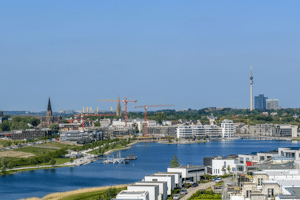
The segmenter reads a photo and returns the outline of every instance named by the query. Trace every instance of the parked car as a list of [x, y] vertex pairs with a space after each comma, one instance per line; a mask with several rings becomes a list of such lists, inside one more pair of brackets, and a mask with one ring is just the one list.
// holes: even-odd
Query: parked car
[[193, 183], [192, 182], [191, 187], [197, 187], [198, 185], [198, 183]]
[[180, 193], [180, 195], [186, 195], [187, 194], [187, 190], [186, 189], [182, 189]]
[[214, 181], [217, 183], [223, 182], [222, 178], [219, 178]]
[[215, 178], [212, 178], [211, 181], [215, 181], [216, 180], [216, 176]]
[[180, 195], [179, 194], [175, 194], [173, 197], [173, 199], [177, 199], [176, 200], [180, 199]]

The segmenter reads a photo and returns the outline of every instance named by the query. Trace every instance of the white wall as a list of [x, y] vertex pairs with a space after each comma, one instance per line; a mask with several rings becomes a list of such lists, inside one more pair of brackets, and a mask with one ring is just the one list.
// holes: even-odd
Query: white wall
[[[225, 175], [225, 173], [226, 172], [226, 174], [228, 174], [232, 172], [233, 172], [232, 168], [236, 168], [236, 163], [235, 165], [234, 160], [222, 159], [213, 159], [212, 162], [212, 175]], [[224, 166], [226, 171], [224, 171], [222, 171], [222, 167]], [[227, 170], [227, 167], [230, 166], [230, 171]]]
[[146, 185], [129, 185], [128, 187], [127, 185], [127, 190], [134, 191], [145, 191], [149, 192], [149, 200], [158, 200], [159, 191], [159, 187], [158, 186], [150, 185], [152, 186]]
[[133, 191], [124, 190], [120, 192], [116, 197], [116, 199], [134, 199], [145, 200], [149, 200], [149, 192], [146, 191], [142, 193], [138, 194], [139, 193], [135, 194], [131, 194], [129, 193], [134, 193], [134, 191]]
[[175, 185], [179, 186], [177, 187], [182, 187], [182, 173], [180, 172], [175, 172], [172, 174], [172, 172], [164, 172], [166, 173], [162, 172], [157, 172], [159, 173], [154, 173], [154, 175], [173, 175], [175, 176]]
[[137, 182], [134, 184], [143, 185], [158, 185], [159, 187], [159, 193], [158, 200], [164, 200], [168, 198], [167, 192], [168, 188], [167, 186], [167, 182], [161, 182], [145, 181], [147, 182], [143, 181], [139, 181], [141, 182]]
[[168, 195], [171, 195], [171, 191], [174, 189], [175, 183], [175, 178], [174, 174], [173, 176], [159, 176], [151, 175], [149, 176], [145, 176], [144, 180], [147, 181], [163, 181], [167, 182], [168, 191], [167, 192]]

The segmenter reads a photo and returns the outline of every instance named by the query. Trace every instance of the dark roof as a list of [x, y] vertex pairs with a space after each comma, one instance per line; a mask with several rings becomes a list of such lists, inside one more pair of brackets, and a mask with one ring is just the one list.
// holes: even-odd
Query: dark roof
[[51, 106], [50, 98], [49, 96], [48, 105], [47, 111], [52, 111]]

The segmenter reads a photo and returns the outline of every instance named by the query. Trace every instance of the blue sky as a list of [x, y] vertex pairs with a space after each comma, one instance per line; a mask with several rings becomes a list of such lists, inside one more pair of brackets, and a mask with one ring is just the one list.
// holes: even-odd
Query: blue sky
[[[100, 110], [109, 110], [112, 105], [115, 110], [116, 104], [99, 102], [96, 99], [117, 99], [118, 95], [139, 101], [134, 105], [157, 104], [175, 104], [174, 110], [187, 108], [198, 109], [211, 106], [249, 108], [249, 87], [250, 65], [253, 65], [254, 85], [254, 95], [261, 93], [270, 98], [279, 98], [281, 107], [299, 107], [299, 75], [300, 25], [299, 1], [191, 1], [132, 1], [128, 0], [112, 1], [59, 1], [2, 1], [0, 8], [0, 50], [1, 82], [0, 110], [18, 110], [41, 111], [47, 108], [47, 97], [51, 96], [53, 110], [71, 109], [78, 110], [88, 106], [94, 109], [98, 106]], [[141, 109], [133, 109], [133, 104], [129, 104], [129, 110], [143, 111]]]

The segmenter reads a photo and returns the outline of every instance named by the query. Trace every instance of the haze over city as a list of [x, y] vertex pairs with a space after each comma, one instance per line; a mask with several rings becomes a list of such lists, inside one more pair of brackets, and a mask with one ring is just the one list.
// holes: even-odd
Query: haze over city
[[[298, 99], [299, 49], [299, 1], [288, 1], [283, 6], [282, 1], [225, 1], [221, 2], [201, 1], [92, 1], [53, 1], [49, 2], [33, 1], [29, 4], [25, 1], [3, 1], [0, 10], [1, 23], [0, 42], [1, 90], [0, 110], [11, 110], [45, 111], [48, 97], [51, 97], [53, 110], [71, 109], [78, 110], [88, 106], [94, 109], [98, 106], [100, 110], [109, 110], [116, 107], [116, 103], [101, 103], [97, 99], [117, 99], [119, 94], [122, 99], [126, 96], [132, 100], [139, 100], [135, 105], [156, 104], [175, 104], [174, 109], [178, 110], [186, 108], [199, 109], [212, 106], [219, 107], [249, 108], [249, 87], [250, 65], [252, 65], [254, 78], [253, 89], [254, 97], [261, 93], [270, 98], [280, 99], [280, 106], [287, 108], [299, 107]], [[142, 109], [134, 109], [132, 104], [128, 106], [128, 111], [142, 111]]]

